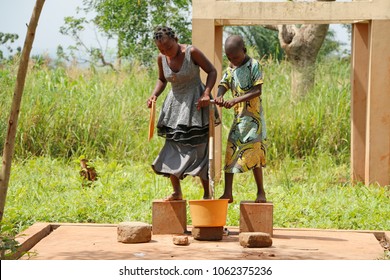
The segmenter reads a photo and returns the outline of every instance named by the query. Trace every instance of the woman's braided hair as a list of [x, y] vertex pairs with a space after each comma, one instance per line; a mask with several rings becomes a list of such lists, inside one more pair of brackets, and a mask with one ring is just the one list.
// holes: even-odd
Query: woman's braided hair
[[156, 28], [154, 32], [153, 39], [156, 40], [160, 41], [164, 38], [170, 38], [175, 39], [177, 38], [175, 33], [172, 28], [164, 26], [160, 26]]

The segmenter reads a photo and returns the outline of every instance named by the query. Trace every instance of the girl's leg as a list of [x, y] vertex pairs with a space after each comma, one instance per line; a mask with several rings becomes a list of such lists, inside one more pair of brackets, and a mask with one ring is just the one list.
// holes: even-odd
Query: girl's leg
[[263, 182], [263, 178], [262, 167], [257, 167], [259, 168], [254, 168], [253, 171], [254, 176], [257, 186], [257, 197], [255, 201], [257, 203], [265, 203], [266, 201], [266, 195], [264, 189]]
[[170, 175], [170, 180], [172, 184], [173, 188], [173, 193], [164, 199], [166, 201], [178, 200], [182, 200], [182, 194], [180, 182], [179, 178], [173, 175]]
[[222, 199], [229, 199], [229, 203], [232, 203], [233, 201], [232, 188], [234, 173], [226, 173], [225, 171], [225, 185], [224, 194], [219, 198]]
[[209, 180], [206, 180], [201, 178], [200, 177], [201, 181], [204, 191], [203, 199], [211, 199], [211, 195], [209, 189]]

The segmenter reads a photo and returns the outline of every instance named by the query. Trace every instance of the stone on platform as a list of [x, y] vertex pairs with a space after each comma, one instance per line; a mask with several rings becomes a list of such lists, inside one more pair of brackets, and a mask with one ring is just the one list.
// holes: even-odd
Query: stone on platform
[[186, 200], [165, 201], [163, 200], [154, 200], [152, 203], [152, 228], [153, 234], [182, 234], [186, 232], [187, 228], [186, 204]]
[[178, 245], [184, 246], [189, 245], [189, 240], [188, 236], [180, 235], [176, 236], [173, 236], [173, 244]]
[[118, 237], [117, 238], [118, 241], [124, 243], [142, 243], [149, 242], [151, 239], [152, 233], [151, 229], [151, 225], [141, 222], [123, 222], [118, 225], [117, 229], [117, 233]]
[[241, 232], [239, 235], [239, 242], [241, 246], [251, 248], [259, 248], [268, 247], [272, 246], [272, 239], [270, 235], [270, 234], [262, 232]]
[[240, 232], [264, 232], [270, 234], [271, 238], [273, 235], [273, 202], [261, 203], [256, 203], [252, 201], [242, 201], [240, 204], [240, 222], [239, 226], [240, 228]]
[[222, 240], [224, 233], [223, 227], [193, 227], [192, 231], [192, 235], [194, 239], [204, 241], [213, 241]]

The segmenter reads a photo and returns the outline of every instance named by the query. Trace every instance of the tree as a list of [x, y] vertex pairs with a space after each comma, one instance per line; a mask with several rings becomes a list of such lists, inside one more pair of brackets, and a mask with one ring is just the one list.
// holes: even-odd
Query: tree
[[[90, 24], [90, 20], [85, 17], [78, 18], [70, 17], [65, 17], [64, 19], [65, 25], [60, 28], [60, 33], [72, 37], [75, 42], [75, 45], [69, 47], [72, 57], [76, 57], [76, 52], [80, 52], [83, 54], [82, 63], [87, 63], [95, 65], [100, 61], [102, 64], [102, 66], [110, 66], [114, 70], [116, 70], [112, 62], [107, 61], [106, 54], [107, 49], [103, 47], [98, 38], [96, 37], [97, 42], [100, 47], [95, 47], [86, 45], [82, 38], [82, 33], [86, 28], [86, 26]], [[69, 59], [66, 55], [62, 47], [58, 46], [57, 50], [57, 54], [60, 59], [64, 59], [69, 61]], [[108, 34], [105, 39], [108, 40], [112, 37]]]
[[[285, 52], [287, 59], [291, 64], [292, 68], [291, 91], [292, 99], [296, 101], [307, 94], [314, 87], [315, 75], [315, 69], [316, 59], [320, 49], [328, 32], [329, 24], [303, 24], [301, 25], [280, 25], [276, 27], [279, 33], [279, 39], [281, 46]], [[336, 1], [334, 0], [319, 0], [322, 1]]]
[[[105, 37], [116, 40], [117, 56], [119, 60], [123, 58], [130, 60], [138, 60], [145, 64], [154, 63], [155, 52], [152, 37], [154, 27], [158, 25], [167, 25], [172, 27], [177, 32], [179, 37], [182, 42], [191, 42], [190, 17], [191, 2], [187, 0], [151, 0], [147, 1], [141, 0], [83, 0], [83, 6], [82, 10], [87, 14], [94, 14], [93, 18], [88, 21], [85, 17], [77, 18], [67, 17], [65, 25], [62, 29], [62, 33], [76, 38], [88, 22], [94, 24], [97, 28]], [[82, 42], [78, 41], [77, 48], [82, 47]], [[95, 48], [94, 53], [96, 54], [100, 48]], [[100, 54], [104, 54], [101, 50]]]
[[279, 31], [279, 38], [281, 45], [285, 52], [288, 60], [291, 64], [292, 68], [291, 87], [291, 92], [293, 100], [298, 100], [299, 98], [304, 96], [313, 88], [315, 79], [315, 67], [317, 55], [321, 47], [330, 25], [324, 24], [310, 24], [298, 27], [294, 25], [283, 25], [278, 27]]

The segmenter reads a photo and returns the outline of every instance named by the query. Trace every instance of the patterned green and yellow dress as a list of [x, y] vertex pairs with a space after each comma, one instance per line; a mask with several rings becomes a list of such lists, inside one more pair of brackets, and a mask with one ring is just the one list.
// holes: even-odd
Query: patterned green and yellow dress
[[[234, 119], [229, 133], [226, 150], [224, 171], [227, 173], [242, 173], [260, 166], [263, 167], [266, 165], [266, 129], [264, 115], [260, 96], [244, 102], [237, 103], [234, 107]], [[236, 97], [244, 95], [253, 87], [263, 83], [263, 77], [260, 64], [257, 60], [251, 58], [246, 63], [239, 67], [235, 68], [228, 67], [223, 76], [219, 86], [224, 86], [227, 90], [231, 90], [233, 96]]]

